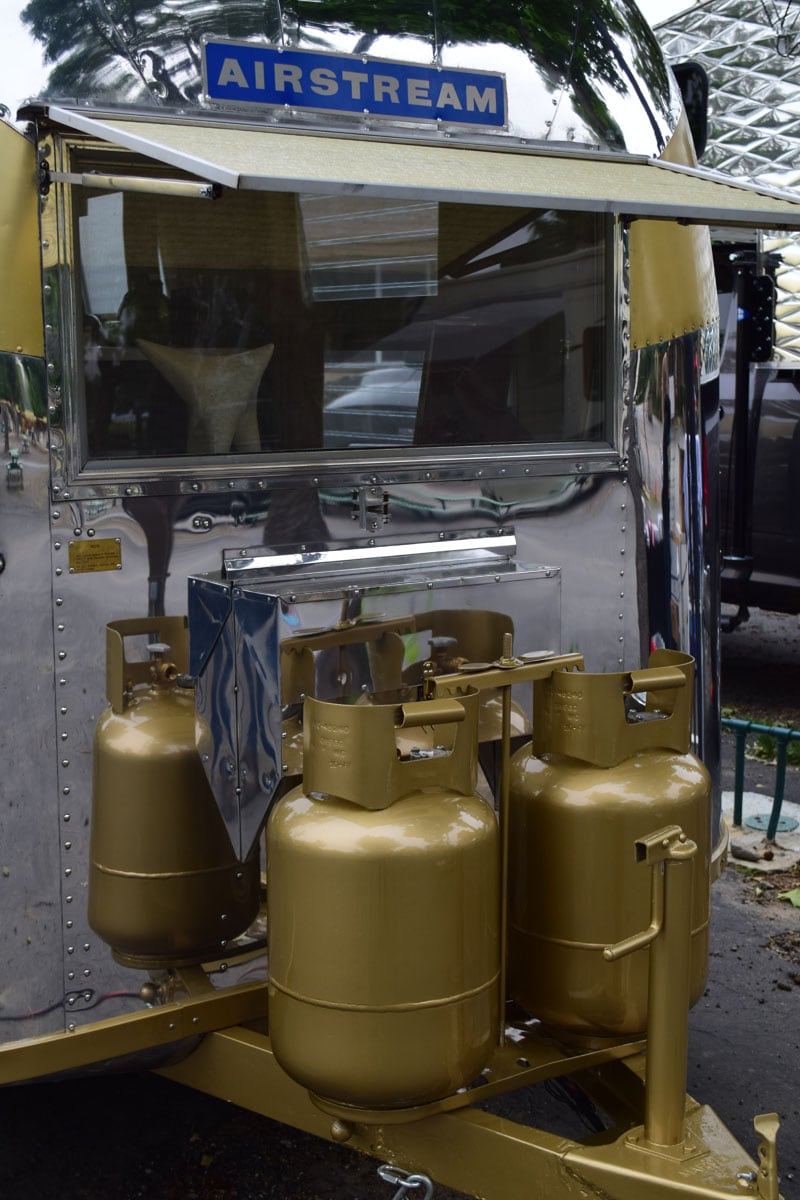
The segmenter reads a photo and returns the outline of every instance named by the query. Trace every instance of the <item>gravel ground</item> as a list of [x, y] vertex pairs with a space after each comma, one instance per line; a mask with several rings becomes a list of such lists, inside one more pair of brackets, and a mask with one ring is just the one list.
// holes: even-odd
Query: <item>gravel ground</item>
[[750, 1154], [755, 1156], [758, 1140], [751, 1125], [754, 1114], [777, 1111], [782, 1121], [778, 1144], [784, 1200], [800, 1200], [800, 1092], [797, 1085], [800, 1066], [800, 910], [777, 898], [778, 891], [800, 886], [800, 874], [795, 869], [792, 881], [770, 877], [758, 876], [741, 867], [730, 866], [714, 887], [711, 948], [707, 991], [691, 1012], [688, 1088], [692, 1095], [710, 1105]]
[[[0, 1095], [0, 1196], [25, 1200], [173, 1200], [340, 1200], [341, 1196], [391, 1200], [392, 1190], [375, 1177], [375, 1165], [342, 1147], [332, 1146], [149, 1074], [10, 1088]], [[711, 1105], [751, 1155], [756, 1151], [752, 1115], [777, 1109], [783, 1122], [778, 1145], [784, 1200], [800, 1200], [800, 912], [777, 898], [799, 876], [763, 877], [742, 864], [730, 866], [715, 887], [709, 979], [705, 995], [691, 1012], [689, 1090], [699, 1099]], [[723, 703], [738, 715], [769, 724], [800, 724], [800, 632], [796, 618], [755, 612], [748, 623], [723, 638]], [[764, 763], [748, 763], [748, 786], [770, 787], [771, 768]], [[786, 798], [800, 796], [799, 770], [790, 767]], [[730, 765], [732, 739], [726, 739], [724, 757]], [[437, 1188], [439, 1200], [453, 1194]]]

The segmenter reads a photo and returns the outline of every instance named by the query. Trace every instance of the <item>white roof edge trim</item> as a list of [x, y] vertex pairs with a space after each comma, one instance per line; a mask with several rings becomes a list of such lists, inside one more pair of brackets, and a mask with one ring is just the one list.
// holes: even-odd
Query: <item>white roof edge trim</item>
[[346, 192], [505, 205], [561, 208], [708, 225], [772, 229], [800, 229], [800, 197], [747, 184], [710, 171], [641, 157], [548, 152], [546, 148], [518, 149], [455, 146], [324, 133], [213, 124], [128, 114], [96, 117], [80, 111], [50, 105], [47, 116], [57, 123], [230, 188]]

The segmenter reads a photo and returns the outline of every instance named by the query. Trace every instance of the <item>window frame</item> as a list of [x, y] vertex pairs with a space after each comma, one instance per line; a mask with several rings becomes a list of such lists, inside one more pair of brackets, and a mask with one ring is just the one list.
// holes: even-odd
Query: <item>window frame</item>
[[[295, 480], [299, 472], [330, 483], [378, 478], [400, 482], [440, 478], [479, 478], [482, 474], [523, 475], [612, 472], [620, 470], [623, 415], [623, 371], [626, 298], [622, 284], [625, 260], [625, 223], [618, 217], [605, 214], [604, 288], [606, 300], [603, 377], [605, 438], [596, 441], [499, 443], [457, 446], [377, 447], [193, 456], [90, 457], [88, 447], [88, 427], [82, 350], [83, 309], [74, 183], [55, 183], [43, 204], [43, 230], [52, 229], [56, 246], [45, 257], [45, 282], [57, 298], [57, 337], [48, 316], [48, 370], [62, 424], [62, 436], [56, 439], [55, 491], [89, 496], [130, 495], [198, 489], [258, 489]], [[93, 169], [111, 174], [153, 178], [188, 179], [188, 174], [120, 147], [83, 136], [53, 134], [53, 162], [57, 170], [71, 173]], [[452, 202], [470, 203], [454, 191]], [[509, 206], [524, 212], [530, 205]]]

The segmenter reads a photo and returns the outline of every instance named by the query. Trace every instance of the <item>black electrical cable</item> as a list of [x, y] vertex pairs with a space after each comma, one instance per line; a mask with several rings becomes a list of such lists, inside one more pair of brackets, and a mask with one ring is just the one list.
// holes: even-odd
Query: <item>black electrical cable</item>
[[72, 1008], [79, 1000], [83, 1001], [80, 1008], [75, 1011], [86, 1011], [97, 1007], [112, 999], [123, 998], [135, 998], [141, 1000], [139, 992], [122, 990], [96, 995], [93, 989], [81, 989], [66, 994], [62, 999], [42, 1008], [24, 1013], [0, 1014], [0, 1022], [17, 1022], [40, 1018], [58, 1009]]

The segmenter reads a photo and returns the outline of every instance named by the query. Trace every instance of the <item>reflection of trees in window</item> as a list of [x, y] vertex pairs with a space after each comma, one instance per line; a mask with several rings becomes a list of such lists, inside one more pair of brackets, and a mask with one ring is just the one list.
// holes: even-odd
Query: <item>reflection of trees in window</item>
[[[664, 106], [669, 93], [668, 77], [655, 39], [638, 11], [625, 0], [495, 0], [438, 0], [415, 4], [406, 0], [296, 0], [283, 19], [283, 30], [309, 44], [329, 45], [325, 32], [336, 27], [363, 33], [357, 49], [364, 54], [380, 36], [414, 36], [430, 41], [432, 58], [444, 45], [502, 43], [526, 53], [559, 89], [565, 81], [583, 118], [608, 141], [621, 143], [622, 136], [602, 92], [610, 90], [622, 96], [634, 92], [647, 111], [654, 98]], [[280, 40], [283, 32], [279, 0], [242, 0], [210, 4], [207, 0], [75, 0], [68, 6], [61, 0], [30, 0], [22, 14], [34, 37], [44, 46], [46, 60], [53, 64], [47, 90], [50, 95], [102, 95], [129, 102], [175, 103], [196, 100], [200, 91], [200, 46], [202, 36]]]

